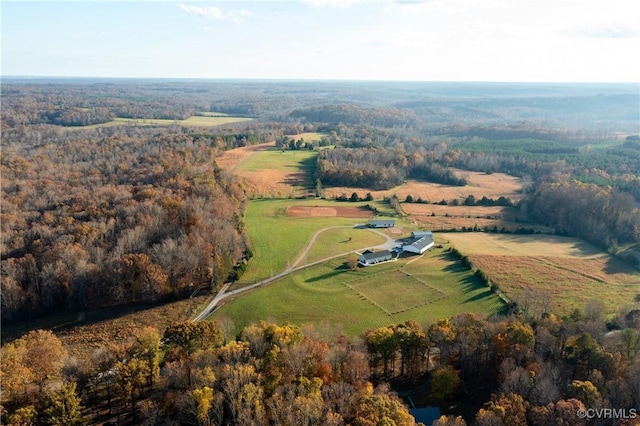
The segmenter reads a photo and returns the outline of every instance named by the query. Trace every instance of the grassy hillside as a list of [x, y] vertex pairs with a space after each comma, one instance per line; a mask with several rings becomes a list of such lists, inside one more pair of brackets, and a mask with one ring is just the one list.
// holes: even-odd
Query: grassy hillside
[[[320, 206], [336, 206], [345, 204], [322, 200], [298, 200], [288, 199], [282, 200], [262, 199], [251, 201], [245, 213], [244, 221], [252, 246], [254, 256], [249, 263], [249, 267], [240, 280], [239, 285], [249, 284], [271, 276], [283, 270], [293, 262], [309, 242], [315, 232], [324, 228], [338, 226], [352, 226], [358, 223], [363, 223], [363, 219], [332, 217], [291, 217], [287, 215], [287, 207], [291, 205]], [[365, 230], [353, 230], [353, 233], [345, 231], [321, 236], [319, 242], [309, 254], [308, 260], [316, 260], [331, 254], [331, 247], [323, 246], [336, 240], [335, 249], [337, 254], [355, 249], [360, 244], [365, 247], [374, 244], [381, 243], [380, 237]], [[347, 234], [355, 239], [351, 244], [341, 242], [348, 238]], [[350, 206], [362, 205], [367, 203], [349, 203]]]
[[354, 271], [347, 270], [343, 264], [346, 258], [308, 268], [274, 283], [227, 302], [213, 314], [214, 318], [228, 317], [234, 321], [237, 329], [261, 319], [268, 319], [279, 322], [289, 321], [297, 324], [326, 322], [342, 326], [348, 335], [355, 336], [369, 329], [412, 319], [417, 320], [425, 326], [441, 318], [446, 318], [461, 312], [475, 312], [489, 315], [502, 312], [505, 304], [468, 270], [442, 249], [437, 249], [420, 258], [410, 257]]

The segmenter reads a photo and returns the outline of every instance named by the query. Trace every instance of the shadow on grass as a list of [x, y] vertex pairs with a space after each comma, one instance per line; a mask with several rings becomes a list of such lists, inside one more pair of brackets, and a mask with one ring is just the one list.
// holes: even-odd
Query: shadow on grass
[[486, 288], [486, 291], [477, 294], [465, 300], [463, 303], [470, 303], [474, 302], [491, 297], [493, 295], [493, 291], [492, 293], [489, 288]]
[[348, 266], [344, 265], [342, 265], [330, 272], [312, 277], [305, 280], [304, 282], [309, 283], [316, 282], [328, 279], [349, 271], [349, 270]]
[[485, 289], [489, 292], [489, 288], [478, 278], [472, 275], [463, 278], [459, 282], [462, 288], [462, 293], [468, 293], [473, 291], [477, 291], [479, 289]]

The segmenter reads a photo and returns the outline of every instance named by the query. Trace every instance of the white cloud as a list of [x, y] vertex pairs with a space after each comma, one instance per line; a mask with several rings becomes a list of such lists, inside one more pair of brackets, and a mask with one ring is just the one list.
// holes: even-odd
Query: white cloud
[[251, 12], [245, 10], [241, 10], [238, 12], [223, 12], [220, 8], [213, 6], [205, 6], [203, 7], [199, 6], [179, 4], [179, 7], [185, 12], [209, 19], [229, 21], [237, 23], [242, 22], [245, 17], [251, 16]]
[[574, 26], [565, 30], [565, 34], [575, 36], [593, 38], [606, 38], [610, 39], [615, 38], [640, 38], [640, 28], [637, 23], [629, 22], [618, 22], [599, 22]]
[[347, 7], [361, 2], [363, 0], [299, 0], [303, 3], [313, 7]]

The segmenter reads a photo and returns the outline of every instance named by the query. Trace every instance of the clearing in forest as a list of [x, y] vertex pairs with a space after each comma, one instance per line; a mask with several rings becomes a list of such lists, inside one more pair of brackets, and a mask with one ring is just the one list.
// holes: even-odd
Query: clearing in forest
[[165, 126], [176, 125], [188, 127], [213, 127], [221, 125], [234, 123], [253, 120], [252, 118], [242, 117], [237, 117], [218, 114], [216, 115], [202, 115], [192, 116], [184, 120], [164, 119], [140, 118], [136, 119], [130, 118], [124, 118], [118, 117], [109, 122], [85, 126], [69, 127], [64, 127], [67, 129], [91, 129], [107, 127], [126, 126]]
[[515, 202], [521, 198], [525, 182], [520, 178], [501, 173], [495, 173], [489, 174], [458, 169], [452, 169], [457, 176], [466, 178], [469, 183], [465, 186], [453, 186], [414, 180], [408, 180], [402, 185], [386, 190], [373, 190], [351, 187], [325, 187], [325, 194], [327, 198], [334, 198], [346, 193], [348, 197], [354, 192], [363, 198], [369, 192], [376, 199], [380, 199], [394, 195], [398, 196], [403, 202], [409, 194], [416, 200], [421, 198], [432, 203], [444, 200], [448, 202], [454, 199], [462, 201], [471, 194], [479, 200], [484, 196], [494, 199], [503, 196]]
[[245, 153], [244, 158], [233, 167], [234, 172], [245, 180], [246, 188], [252, 197], [263, 198], [273, 197], [277, 198], [306, 196], [314, 193], [314, 185], [312, 178], [316, 163], [317, 151], [309, 150], [281, 150], [272, 145], [265, 150], [266, 145], [262, 144], [255, 149]]
[[324, 133], [310, 132], [304, 132], [306, 133], [301, 133], [293, 135], [287, 135], [288, 140], [297, 140], [302, 139], [306, 142], [318, 142], [324, 137], [328, 136], [328, 135]]

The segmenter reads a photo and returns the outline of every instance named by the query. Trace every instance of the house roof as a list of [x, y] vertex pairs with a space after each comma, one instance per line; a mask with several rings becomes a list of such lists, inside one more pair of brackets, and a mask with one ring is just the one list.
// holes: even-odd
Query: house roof
[[434, 242], [432, 234], [431, 236], [425, 236], [417, 239], [410, 244], [405, 244], [405, 246], [412, 246], [420, 250], [427, 247]]
[[395, 220], [390, 220], [372, 219], [374, 220], [369, 220], [369, 222], [368, 223], [373, 225], [376, 224], [395, 224]]
[[430, 231], [413, 231], [411, 234], [413, 238], [420, 238], [426, 236], [433, 236], [433, 233]]
[[364, 259], [369, 260], [375, 259], [383, 257], [392, 256], [391, 253], [387, 250], [381, 250], [383, 251], [373, 252], [365, 252], [361, 255]]

